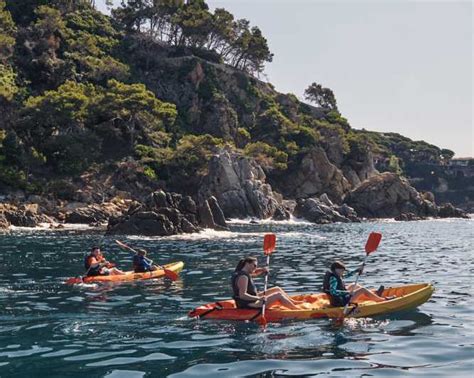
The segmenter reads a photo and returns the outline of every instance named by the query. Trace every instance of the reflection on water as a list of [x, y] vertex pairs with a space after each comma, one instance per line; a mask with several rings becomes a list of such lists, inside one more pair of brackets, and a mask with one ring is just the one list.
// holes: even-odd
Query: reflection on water
[[[472, 220], [447, 220], [403, 223], [389, 222], [353, 224], [315, 225], [295, 222], [254, 224], [233, 222], [231, 231], [223, 233], [207, 230], [197, 235], [182, 235], [171, 238], [127, 238], [127, 243], [148, 249], [153, 259], [161, 263], [183, 259], [185, 267], [178, 281], [158, 280], [117, 284], [87, 284], [70, 287], [61, 284], [66, 279], [81, 272], [85, 250], [102, 239], [102, 235], [81, 230], [52, 231], [44, 230], [15, 230], [12, 234], [1, 236], [0, 269], [0, 376], [98, 377], [191, 376], [252, 376], [305, 375], [358, 376], [365, 375], [388, 376], [412, 375], [429, 376], [469, 376], [473, 368], [473, 333], [471, 276], [474, 270], [472, 255]], [[229, 297], [229, 276], [239, 258], [245, 255], [259, 256], [263, 262], [261, 242], [265, 232], [277, 233], [277, 250], [272, 256], [270, 284], [277, 284], [290, 292], [319, 292], [324, 270], [336, 257], [355, 267], [364, 257], [362, 249], [369, 231], [381, 231], [384, 236], [378, 251], [371, 255], [361, 283], [374, 287], [417, 282], [433, 282], [437, 290], [431, 299], [419, 309], [370, 319], [348, 319], [342, 327], [325, 320], [273, 324], [263, 331], [257, 324], [189, 319], [185, 314], [197, 305]], [[131, 255], [115, 246], [112, 239], [104, 238], [106, 256], [124, 270], [131, 267]]]

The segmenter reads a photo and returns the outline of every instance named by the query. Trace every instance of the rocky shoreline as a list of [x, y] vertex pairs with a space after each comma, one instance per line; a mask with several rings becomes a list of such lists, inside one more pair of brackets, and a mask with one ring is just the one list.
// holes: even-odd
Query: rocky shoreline
[[[43, 223], [50, 224], [50, 228], [61, 228], [64, 223], [87, 224], [92, 227], [106, 227], [107, 234], [151, 235], [162, 236], [197, 232], [205, 228], [228, 230], [226, 218], [246, 218], [286, 220], [292, 216], [319, 224], [338, 222], [359, 222], [363, 219], [390, 218], [401, 221], [418, 220], [435, 217], [467, 217], [466, 213], [450, 204], [436, 205], [432, 193], [420, 193], [403, 178], [393, 173], [375, 173], [339, 198], [339, 203], [331, 200], [335, 192], [296, 198], [287, 198], [274, 190], [267, 180], [264, 170], [253, 160], [231, 151], [222, 150], [211, 158], [207, 174], [202, 181], [198, 194], [193, 197], [158, 189], [139, 199], [124, 191], [112, 191], [110, 200], [99, 203], [92, 201], [86, 202], [58, 200], [35, 195], [26, 197], [18, 192], [5, 196], [0, 205], [0, 229], [8, 230], [10, 226], [35, 227]], [[92, 199], [93, 195], [85, 196], [82, 188], [81, 197]]]

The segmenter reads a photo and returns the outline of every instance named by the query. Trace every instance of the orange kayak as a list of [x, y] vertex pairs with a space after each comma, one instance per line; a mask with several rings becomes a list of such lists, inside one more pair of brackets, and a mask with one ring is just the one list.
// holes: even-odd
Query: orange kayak
[[[382, 302], [376, 302], [362, 298], [358, 305], [350, 305], [347, 317], [367, 317], [381, 315], [414, 308], [426, 302], [431, 296], [434, 291], [434, 287], [430, 284], [423, 283], [417, 284], [386, 288], [382, 295], [387, 297], [392, 296], [396, 298]], [[329, 297], [324, 293], [319, 293], [315, 294], [307, 294], [291, 296], [294, 300], [300, 301], [304, 301], [297, 310], [289, 309], [280, 305], [272, 306], [266, 309], [265, 316], [267, 322], [279, 322], [285, 320], [304, 320], [318, 318], [340, 318], [343, 313], [343, 307], [334, 307], [330, 306]], [[191, 317], [197, 317], [207, 319], [238, 320], [245, 321], [259, 320], [260, 316], [260, 309], [237, 309], [234, 300], [226, 300], [200, 306], [191, 311], [188, 315]]]
[[[165, 272], [163, 269], [159, 269], [151, 272], [140, 273], [136, 273], [133, 271], [128, 271], [121, 275], [94, 276], [84, 277], [77, 277], [71, 278], [65, 281], [66, 284], [90, 283], [97, 282], [123, 282], [139, 280], [146, 280], [151, 279], [160, 278], [165, 276]], [[184, 265], [185, 264], [182, 261], [176, 262], [164, 265], [165, 269], [178, 273], [183, 269]]]

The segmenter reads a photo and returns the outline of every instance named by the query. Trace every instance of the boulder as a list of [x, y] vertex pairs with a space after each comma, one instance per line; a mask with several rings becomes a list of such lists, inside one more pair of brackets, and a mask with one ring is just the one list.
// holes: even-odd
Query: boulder
[[226, 218], [239, 218], [254, 217], [262, 219], [272, 217], [276, 210], [280, 207], [283, 212], [280, 196], [273, 192], [271, 186], [265, 182], [266, 176], [261, 167], [253, 160], [236, 153], [223, 150], [218, 154], [214, 155], [209, 162], [208, 173], [204, 178], [198, 194], [201, 204], [211, 197], [215, 197]]
[[117, 234], [152, 235], [163, 236], [181, 233], [189, 233], [198, 232], [201, 227], [211, 228], [220, 230], [227, 229], [224, 216], [216, 199], [212, 197], [205, 200], [199, 207], [191, 197], [185, 196], [175, 193], [164, 192], [160, 190], [149, 194], [142, 203], [134, 202], [130, 202], [129, 209], [120, 216], [114, 216], [110, 218], [107, 230], [108, 234]]
[[137, 212], [131, 215], [128, 215], [124, 217], [112, 218], [109, 221], [107, 232], [109, 234], [123, 234], [134, 235], [157, 236], [165, 236], [175, 234], [176, 232], [174, 225], [165, 215], [150, 211], [145, 211], [141, 212]]
[[[350, 222], [352, 219], [341, 214], [338, 210], [338, 206], [333, 205], [331, 206], [317, 198], [311, 198], [307, 199], [298, 199], [294, 214], [297, 218], [302, 218], [314, 223], [318, 223], [322, 224], [336, 222]], [[354, 210], [347, 207], [348, 208], [343, 208], [347, 214], [355, 214]], [[356, 215], [353, 219], [357, 220]]]
[[66, 214], [65, 219], [66, 223], [70, 223], [85, 224], [106, 222], [112, 216], [116, 216], [120, 215], [120, 212], [113, 212], [115, 211], [108, 212], [103, 208], [99, 205], [94, 204], [83, 207], [81, 207], [67, 213]]
[[418, 216], [423, 214], [424, 203], [419, 193], [404, 179], [393, 173], [386, 172], [381, 174], [373, 176], [363, 182], [346, 197], [345, 201], [349, 206], [353, 207], [359, 216], [371, 218], [393, 218], [399, 216], [404, 213], [412, 213]]
[[9, 228], [10, 227], [10, 223], [6, 217], [4, 213], [0, 213], [0, 230], [4, 230]]
[[441, 205], [438, 210], [438, 216], [442, 218], [448, 218], [452, 217], [461, 218], [469, 218], [469, 216], [462, 210], [453, 206], [450, 202], [445, 204]]
[[301, 161], [290, 168], [282, 178], [276, 178], [278, 186], [286, 197], [293, 198], [309, 198], [321, 195], [326, 192], [328, 197], [331, 201], [338, 203], [342, 203], [343, 198], [349, 191], [351, 186], [340, 170], [333, 164], [329, 160], [324, 150], [320, 148], [314, 148], [303, 157]]
[[432, 201], [434, 197], [427, 193], [421, 194], [409, 184], [407, 180], [393, 173], [386, 172], [381, 174], [374, 176], [365, 181], [347, 196], [345, 202], [354, 208], [360, 216], [373, 218], [395, 218], [398, 220], [410, 220], [421, 219], [425, 217], [466, 217], [465, 213], [461, 210], [456, 208], [450, 204], [445, 204], [439, 207]]

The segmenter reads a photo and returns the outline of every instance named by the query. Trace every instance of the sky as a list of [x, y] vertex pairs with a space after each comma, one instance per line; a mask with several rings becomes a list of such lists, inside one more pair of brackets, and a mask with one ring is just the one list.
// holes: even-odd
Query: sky
[[[385, 132], [396, 132], [415, 140], [422, 140], [454, 151], [457, 157], [474, 156], [473, 121], [474, 116], [473, 91], [474, 84], [473, 73], [473, 5], [471, 1], [385, 0], [207, 0], [211, 9], [225, 8], [237, 18], [245, 18], [262, 30], [274, 55], [273, 62], [266, 64], [264, 80], [271, 82], [279, 92], [296, 94], [302, 101], [304, 91], [313, 81], [332, 89], [335, 94], [340, 112], [346, 117], [353, 128]], [[97, 0], [98, 8], [105, 11], [105, 0]]]

